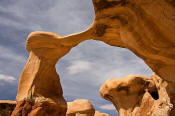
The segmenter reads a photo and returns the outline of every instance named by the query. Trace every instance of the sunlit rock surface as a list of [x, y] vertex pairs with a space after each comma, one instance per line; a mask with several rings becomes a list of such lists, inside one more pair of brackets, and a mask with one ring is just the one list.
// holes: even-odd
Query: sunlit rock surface
[[100, 92], [101, 96], [105, 99], [112, 102], [116, 108], [119, 112], [120, 116], [172, 116], [174, 115], [174, 111], [173, 107], [174, 103], [174, 88], [171, 86], [175, 86], [175, 84], [174, 83], [170, 84], [163, 80], [155, 74], [153, 74], [150, 78], [136, 75], [132, 75], [121, 78], [116, 78], [110, 79], [103, 84], [100, 90]]
[[93, 106], [90, 102], [91, 101], [89, 101], [85, 99], [79, 99], [81, 100], [76, 100], [72, 102], [68, 102], [68, 109], [66, 115], [67, 116], [94, 116], [95, 112], [95, 110]]
[[115, 46], [127, 48], [133, 52], [139, 57], [144, 60], [147, 65], [157, 74], [162, 78], [169, 81], [175, 81], [174, 77], [175, 63], [175, 38], [174, 40], [175, 34], [175, 0], [93, 0], [95, 11], [95, 18], [94, 22], [92, 26], [94, 30], [92, 34], [94, 39], [102, 41], [110, 45]]
[[[119, 111], [121, 115], [129, 115], [128, 113], [139, 116], [143, 115], [162, 116], [173, 116], [174, 112], [174, 108], [172, 104], [174, 104], [175, 76], [174, 78], [175, 64], [175, 1], [173, 0], [92, 0], [94, 5], [95, 17], [93, 24], [88, 29], [83, 32], [64, 37], [60, 37], [59, 35], [47, 32], [34, 32], [28, 36], [26, 47], [30, 55], [27, 63], [22, 73], [20, 80], [17, 98], [17, 106], [12, 116], [25, 115], [35, 115], [33, 116], [44, 115], [52, 116], [60, 114], [60, 116], [65, 115], [67, 107], [64, 99], [62, 95], [62, 90], [58, 74], [56, 73], [55, 66], [56, 62], [62, 57], [69, 52], [70, 49], [85, 40], [92, 38], [96, 40], [102, 41], [112, 46], [121, 47], [129, 49], [139, 57], [145, 61], [145, 62], [155, 73], [152, 78], [148, 78], [140, 76], [137, 78], [131, 76], [127, 78], [107, 81], [104, 85], [110, 86], [108, 88], [102, 87], [101, 92], [102, 96], [113, 102], [115, 106]], [[126, 101], [130, 99], [134, 101], [128, 101], [128, 104], [124, 104], [123, 100]], [[124, 97], [118, 96], [117, 98], [118, 93], [124, 95]], [[112, 87], [120, 88], [114, 91]], [[49, 106], [49, 111], [44, 109]], [[123, 85], [117, 84], [119, 83], [126, 83]], [[150, 114], [146, 114], [146, 112], [150, 112]], [[147, 104], [147, 109], [145, 104]], [[156, 97], [153, 95], [156, 94]]]
[[26, 44], [26, 47], [29, 53], [29, 58], [27, 63], [23, 70], [23, 71], [20, 78], [18, 92], [16, 99], [17, 101], [17, 105], [12, 115], [13, 116], [27, 116], [25, 115], [34, 116], [65, 116], [66, 114], [67, 108], [67, 104], [63, 97], [63, 93], [61, 85], [59, 76], [56, 71], [55, 66], [58, 60], [70, 51], [70, 49], [85, 39], [77, 38], [66, 39], [62, 39], [60, 35], [48, 32], [32, 32], [28, 37]]
[[[144, 86], [140, 82], [135, 85], [139, 85], [139, 88], [134, 88], [133, 93], [131, 92], [128, 97], [127, 92], [128, 88], [121, 88], [120, 92], [112, 89], [113, 87], [115, 88], [123, 79], [120, 80], [116, 79], [108, 81], [103, 85], [101, 93], [104, 99], [105, 91], [109, 91], [109, 95], [113, 94], [112, 98], [108, 95], [108, 100], [114, 103], [116, 107], [120, 112], [121, 115], [127, 116], [130, 111], [133, 116], [137, 115], [142, 116], [140, 113], [144, 115], [163, 116], [172, 116], [175, 114], [173, 105], [174, 103], [175, 75], [174, 77], [175, 65], [175, 7], [175, 0], [93, 0], [94, 7], [95, 11], [95, 18], [92, 26], [93, 32], [93, 39], [102, 41], [108, 44], [113, 46], [126, 48], [130, 50], [143, 60], [155, 73], [152, 77], [151, 82], [152, 80], [158, 92], [159, 99], [155, 101], [149, 92], [146, 91]], [[118, 96], [118, 94], [126, 94], [125, 97]], [[109, 85], [109, 88], [105, 90], [105, 85]], [[150, 107], [145, 108], [145, 103]], [[150, 112], [150, 114], [144, 114], [144, 112]], [[139, 89], [144, 92], [138, 93]], [[133, 101], [129, 101], [129, 99], [136, 99]], [[128, 101], [126, 105], [125, 102], [121, 101]], [[129, 81], [126, 77], [126, 82]], [[129, 89], [130, 91], [134, 86]], [[124, 83], [127, 85], [130, 83]], [[145, 83], [147, 81], [144, 79]], [[112, 91], [107, 90], [109, 89]]]

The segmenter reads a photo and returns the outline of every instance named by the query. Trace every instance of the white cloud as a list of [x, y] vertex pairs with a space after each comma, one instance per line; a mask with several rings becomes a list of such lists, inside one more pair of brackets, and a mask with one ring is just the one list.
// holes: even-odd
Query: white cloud
[[71, 65], [67, 68], [69, 72], [69, 74], [75, 74], [86, 71], [90, 70], [92, 67], [91, 68], [92, 64], [90, 62], [86, 61], [82, 61], [78, 60], [80, 61], [73, 61]]
[[0, 80], [3, 81], [7, 82], [8, 83], [12, 83], [16, 81], [16, 78], [15, 77], [2, 74], [0, 74]]
[[99, 107], [102, 109], [107, 110], [115, 110], [117, 109], [113, 106], [115, 105], [110, 104], [106, 104]]

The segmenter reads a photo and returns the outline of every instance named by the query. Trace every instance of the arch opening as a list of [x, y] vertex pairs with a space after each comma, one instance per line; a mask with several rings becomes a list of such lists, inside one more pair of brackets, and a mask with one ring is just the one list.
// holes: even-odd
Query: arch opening
[[110, 102], [106, 101], [100, 97], [99, 92], [100, 87], [107, 79], [112, 78], [123, 77], [130, 74], [136, 74], [150, 76], [152, 73], [151, 69], [139, 58], [133, 53], [128, 50], [124, 48], [114, 47], [108, 45], [102, 42], [93, 40], [89, 40], [79, 44], [79, 45], [75, 47], [65, 56], [61, 59], [60, 60], [56, 67], [57, 71], [60, 76], [61, 82], [63, 89], [64, 93], [63, 93], [66, 100], [68, 101], [72, 101], [76, 99], [89, 99], [92, 103], [96, 109], [102, 112], [107, 113], [111, 115], [116, 115], [116, 110], [112, 104]]

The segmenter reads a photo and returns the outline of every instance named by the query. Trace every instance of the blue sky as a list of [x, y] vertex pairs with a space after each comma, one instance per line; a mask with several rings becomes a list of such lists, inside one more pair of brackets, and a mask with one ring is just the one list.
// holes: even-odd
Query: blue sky
[[[28, 58], [28, 54], [25, 49], [25, 41], [27, 36], [30, 32], [38, 30], [45, 31], [54, 32], [64, 36], [65, 35], [82, 31], [88, 28], [92, 22], [94, 17], [94, 13], [92, 4], [91, 0], [23, 0], [0, 0], [0, 99], [4, 99], [15, 100], [17, 89], [18, 82], [20, 74]], [[116, 116], [117, 114], [113, 106], [110, 102], [106, 101], [100, 97], [99, 92], [98, 93], [100, 87], [107, 79], [112, 78], [122, 77], [131, 74], [138, 74], [143, 75], [150, 76], [152, 72], [145, 64], [142, 60], [136, 57], [133, 53], [126, 49], [115, 47], [113, 47], [98, 41], [91, 40], [83, 42], [73, 49], [57, 63], [56, 68], [58, 73], [59, 73], [64, 93], [64, 96], [67, 101], [71, 101], [77, 99], [89, 99], [97, 110], [108, 113], [112, 116]]]

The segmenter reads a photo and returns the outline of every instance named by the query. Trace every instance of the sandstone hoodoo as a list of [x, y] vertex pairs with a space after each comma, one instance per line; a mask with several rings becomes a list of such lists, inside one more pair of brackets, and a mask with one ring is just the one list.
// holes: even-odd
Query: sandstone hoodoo
[[175, 90], [171, 87], [175, 85], [174, 83], [170, 84], [163, 80], [155, 74], [152, 75], [152, 76], [148, 78], [148, 77], [133, 75], [121, 78], [116, 78], [110, 79], [103, 84], [100, 90], [100, 92], [101, 96], [105, 99], [112, 102], [121, 115], [119, 116], [173, 116], [174, 114], [174, 110], [172, 110], [174, 104], [173, 102], [171, 103], [170, 99], [175, 99], [173, 96], [169, 96], [168, 92], [169, 93], [171, 93], [175, 92], [171, 90], [171, 89]]
[[22, 72], [20, 79], [17, 97], [16, 96], [17, 104], [17, 105], [12, 115], [13, 116], [24, 116], [28, 115], [33, 116], [64, 116], [66, 115], [67, 105], [63, 97], [62, 86], [61, 88], [60, 80], [55, 68], [55, 65], [59, 59], [69, 52], [72, 47], [73, 47], [82, 41], [81, 37], [77, 38], [67, 39], [62, 39], [60, 35], [48, 32], [32, 32], [28, 37], [26, 45], [26, 47], [29, 53], [29, 58], [27, 63]]
[[[129, 76], [121, 78], [116, 78], [110, 79], [104, 83], [105, 84], [101, 87], [100, 92], [101, 96], [105, 99], [111, 101], [119, 112], [121, 116], [127, 116], [131, 114], [133, 115], [131, 116], [138, 116], [138, 115], [140, 113], [140, 109], [144, 106], [142, 106], [142, 100], [144, 95], [146, 95], [147, 98], [151, 98], [151, 94], [154, 90], [155, 92], [156, 87], [153, 81], [151, 78], [135, 75], [129, 75]], [[146, 111], [148, 107], [149, 109], [152, 103], [149, 104], [145, 106], [144, 107]], [[148, 100], [151, 102], [153, 101], [153, 98]], [[148, 115], [142, 114], [140, 116], [146, 116]]]

